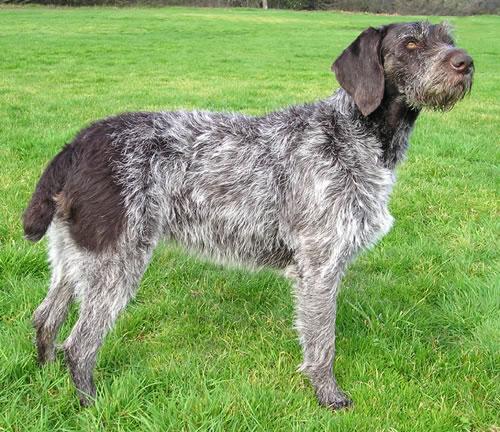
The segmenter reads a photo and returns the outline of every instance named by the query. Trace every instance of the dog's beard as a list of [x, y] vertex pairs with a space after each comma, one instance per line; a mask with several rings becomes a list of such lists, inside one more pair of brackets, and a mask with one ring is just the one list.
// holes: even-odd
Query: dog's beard
[[447, 111], [452, 109], [456, 103], [463, 99], [466, 95], [470, 93], [472, 85], [472, 74], [465, 76], [457, 74], [447, 73], [444, 77], [443, 74], [433, 73], [435, 74], [414, 81], [414, 84], [407, 87], [404, 92], [408, 105], [413, 108], [418, 109], [427, 108], [438, 111]]

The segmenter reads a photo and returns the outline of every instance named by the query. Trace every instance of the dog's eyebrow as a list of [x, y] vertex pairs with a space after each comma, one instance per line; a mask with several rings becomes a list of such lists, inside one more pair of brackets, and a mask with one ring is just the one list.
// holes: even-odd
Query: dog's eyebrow
[[452, 33], [452, 28], [450, 24], [446, 22], [444, 22], [433, 26], [433, 34], [437, 37], [441, 39], [443, 41], [452, 45], [456, 44], [455, 43]]
[[402, 24], [400, 28], [396, 28], [396, 33], [394, 36], [395, 41], [398, 42], [405, 41], [409, 39], [413, 39], [420, 40], [424, 38], [428, 33], [428, 27], [420, 23], [405, 23], [407, 24]]

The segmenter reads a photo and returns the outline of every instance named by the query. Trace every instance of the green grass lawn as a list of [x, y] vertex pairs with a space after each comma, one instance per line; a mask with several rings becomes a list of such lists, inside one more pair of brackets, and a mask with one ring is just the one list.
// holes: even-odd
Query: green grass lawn
[[[500, 111], [500, 16], [451, 18], [459, 45], [471, 52], [477, 69], [472, 94], [449, 113], [423, 113], [417, 123], [407, 161], [400, 169], [391, 204], [396, 226], [383, 241], [356, 261], [344, 280], [338, 317], [337, 378], [356, 404], [353, 410], [333, 413], [318, 406], [310, 385], [296, 370], [302, 358], [293, 325], [293, 304], [290, 284], [270, 270], [255, 273], [208, 264], [166, 247], [158, 248], [137, 295], [105, 342], [96, 371], [99, 397], [96, 406], [82, 411], [62, 360], [41, 370], [36, 365], [30, 316], [46, 292], [49, 277], [45, 242], [33, 245], [23, 240], [19, 217], [45, 165], [81, 127], [98, 118], [123, 111], [199, 108], [261, 114], [281, 107], [327, 97], [337, 85], [329, 69], [332, 61], [365, 27], [414, 18], [357, 14], [208, 9], [3, 8], [0, 16], [0, 431], [195, 431], [500, 431], [500, 290], [498, 276], [498, 211]], [[77, 314], [75, 309], [62, 334], [66, 336]]]

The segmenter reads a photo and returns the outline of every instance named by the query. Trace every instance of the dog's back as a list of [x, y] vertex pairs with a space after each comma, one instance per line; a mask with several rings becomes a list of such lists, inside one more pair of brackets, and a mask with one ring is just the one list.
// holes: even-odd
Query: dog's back
[[[140, 242], [153, 243], [160, 238], [176, 241], [191, 249], [220, 261], [283, 267], [289, 263], [290, 253], [283, 239], [281, 213], [286, 187], [282, 161], [284, 150], [278, 143], [274, 147], [262, 135], [263, 124], [258, 119], [239, 115], [202, 112], [163, 112], [159, 113], [127, 113], [97, 122], [82, 131], [47, 168], [40, 182], [43, 186], [50, 178], [52, 183], [36, 190], [24, 216], [26, 237], [36, 241], [42, 237], [53, 217], [64, 223], [75, 243], [87, 251], [100, 253], [117, 247], [121, 236], [134, 237]], [[50, 203], [50, 209], [42, 215], [39, 211], [39, 202]], [[59, 161], [62, 157], [65, 161], [64, 167]]]

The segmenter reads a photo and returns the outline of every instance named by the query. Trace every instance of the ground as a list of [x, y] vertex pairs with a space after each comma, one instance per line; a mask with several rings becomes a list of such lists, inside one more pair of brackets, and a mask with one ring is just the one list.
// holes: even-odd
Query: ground
[[19, 217], [44, 166], [81, 127], [98, 118], [123, 111], [199, 108], [260, 114], [285, 106], [327, 97], [337, 85], [329, 69], [332, 61], [365, 27], [416, 18], [319, 12], [165, 8], [79, 8], [0, 7], [0, 328], [0, 431], [195, 431], [499, 431], [500, 303], [498, 276], [498, 221], [500, 81], [500, 16], [448, 18], [455, 25], [457, 42], [473, 55], [477, 71], [472, 93], [450, 113], [423, 113], [417, 123], [407, 161], [400, 167], [391, 205], [396, 222], [391, 234], [352, 265], [343, 284], [338, 321], [336, 373], [341, 386], [355, 401], [354, 409], [334, 413], [317, 405], [311, 386], [296, 370], [302, 358], [293, 326], [293, 302], [289, 282], [269, 270], [255, 273], [212, 265], [165, 246], [159, 248], [142, 282], [140, 290], [104, 344], [96, 371], [99, 397], [96, 406], [82, 411], [61, 358], [42, 370], [36, 365], [30, 316], [46, 292], [49, 277], [45, 242], [34, 245], [23, 240]]

